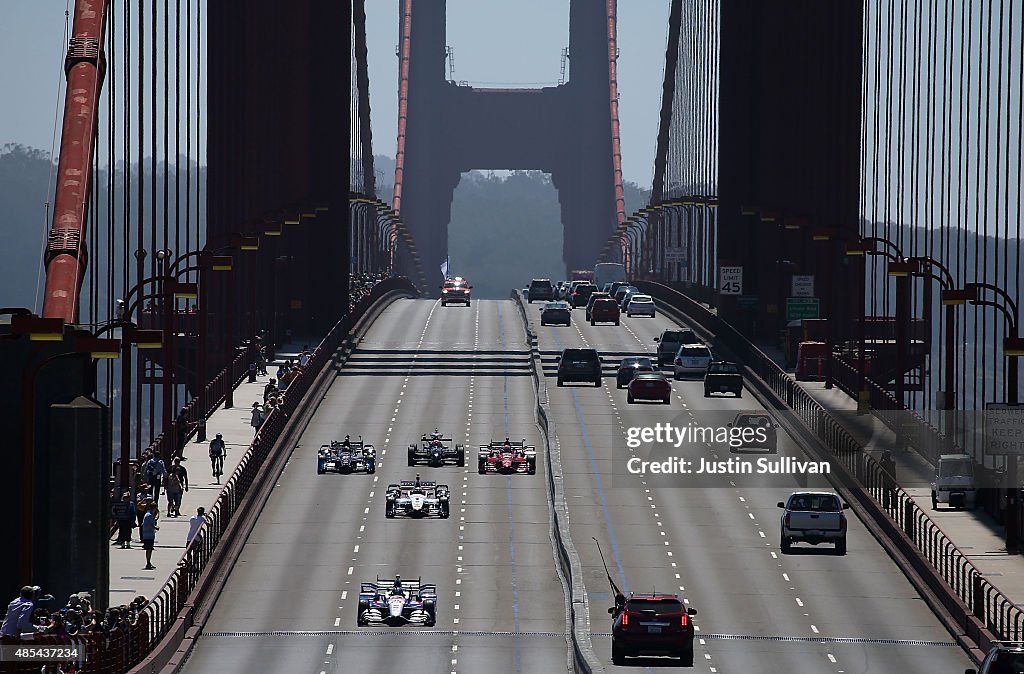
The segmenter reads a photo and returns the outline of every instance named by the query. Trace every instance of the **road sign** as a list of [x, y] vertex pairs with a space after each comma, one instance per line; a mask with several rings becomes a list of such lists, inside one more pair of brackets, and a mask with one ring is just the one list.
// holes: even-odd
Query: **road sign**
[[985, 436], [985, 450], [987, 454], [1006, 455], [1024, 455], [1024, 405], [1020, 404], [1015, 405], [995, 403], [986, 403], [984, 428]]
[[814, 275], [794, 275], [792, 278], [792, 297], [814, 297]]
[[667, 247], [664, 251], [664, 259], [666, 263], [673, 262], [686, 262], [688, 258], [686, 248], [676, 247]]
[[739, 296], [737, 299], [737, 307], [741, 309], [754, 310], [760, 305], [760, 298], [757, 296]]
[[739, 266], [720, 266], [719, 283], [719, 293], [723, 295], [743, 295], [743, 267]]
[[786, 320], [788, 321], [819, 318], [820, 312], [820, 301], [816, 298], [799, 298], [789, 297], [786, 302]]

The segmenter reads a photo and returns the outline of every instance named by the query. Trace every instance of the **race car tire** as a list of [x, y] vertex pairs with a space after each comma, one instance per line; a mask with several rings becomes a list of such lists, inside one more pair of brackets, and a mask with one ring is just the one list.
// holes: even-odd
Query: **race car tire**
[[600, 377], [595, 380], [594, 385], [596, 387], [601, 387], [602, 383]]
[[532, 461], [528, 463], [528, 471], [527, 469], [528, 474], [532, 475], [536, 473], [536, 461]]
[[614, 322], [615, 327], [620, 325], [620, 321], [621, 320], [617, 319]]
[[596, 325], [596, 321], [592, 319], [591, 318], [590, 323], [592, 326]]
[[369, 607], [369, 602], [366, 600], [359, 600], [358, 604], [357, 613], [357, 626], [367, 626], [368, 622], [361, 617], [366, 609], [367, 611]]
[[424, 626], [431, 627], [435, 625], [436, 621], [436, 608], [434, 600], [426, 600], [423, 604], [423, 608], [427, 613], [429, 617], [424, 623]]
[[317, 470], [317, 474], [320, 475], [325, 473], [325, 471], [323, 467], [318, 462]]
[[562, 379], [558, 377], [557, 382], [557, 386], [560, 387], [564, 386], [564, 383]]
[[664, 398], [663, 401], [664, 404], [671, 404], [671, 396]]
[[414, 466], [416, 462], [414, 453], [410, 450], [408, 453], [408, 465], [410, 466]]
[[394, 518], [395, 514], [395, 507], [393, 502], [389, 501], [386, 504], [385, 513], [385, 517], [389, 519]]
[[481, 474], [485, 474], [486, 470], [485, 468], [485, 464], [483, 461], [479, 461], [481, 462], [478, 462], [478, 473]]
[[619, 646], [613, 641], [612, 646], [612, 659], [613, 663], [617, 666], [621, 666], [625, 665], [625, 655], [623, 649]]
[[457, 459], [457, 467], [465, 467], [465, 455], [464, 451], [459, 451]]
[[742, 397], [742, 392], [741, 390], [737, 390], [734, 395], [738, 398]]
[[710, 391], [706, 388], [704, 390], [704, 397], [706, 398], [711, 396], [711, 395]]
[[443, 520], [449, 518], [450, 512], [450, 508], [449, 503], [446, 502], [441, 504], [440, 509], [440, 516]]

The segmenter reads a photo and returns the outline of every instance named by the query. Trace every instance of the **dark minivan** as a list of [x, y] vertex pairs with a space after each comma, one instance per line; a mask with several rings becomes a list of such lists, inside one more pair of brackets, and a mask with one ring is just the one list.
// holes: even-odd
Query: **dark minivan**
[[562, 387], [565, 382], [592, 382], [597, 387], [601, 386], [601, 364], [599, 356], [595, 349], [579, 348], [568, 348], [563, 350], [558, 358], [557, 385]]

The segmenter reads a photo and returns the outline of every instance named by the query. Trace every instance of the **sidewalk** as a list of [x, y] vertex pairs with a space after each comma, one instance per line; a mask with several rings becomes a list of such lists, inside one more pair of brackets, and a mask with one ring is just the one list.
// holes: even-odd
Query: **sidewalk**
[[[250, 425], [252, 402], [263, 402], [264, 387], [277, 370], [277, 366], [290, 358], [296, 361], [303, 343], [284, 345], [276, 355], [276, 359], [268, 364], [268, 376], [257, 376], [255, 384], [245, 379], [234, 391], [234, 408], [226, 409], [221, 405], [209, 417], [206, 424], [207, 440], [201, 443], [192, 438], [183, 449], [182, 465], [188, 470], [189, 491], [184, 493], [181, 505], [181, 517], [171, 518], [166, 515], [167, 506], [166, 491], [161, 491], [159, 528], [152, 556], [153, 570], [146, 570], [145, 553], [139, 539], [140, 529], [133, 529], [132, 549], [122, 549], [113, 543], [117, 534], [111, 538], [109, 567], [110, 577], [109, 606], [127, 604], [139, 594], [149, 599], [158, 593], [176, 567], [185, 550], [190, 517], [196, 514], [196, 508], [202, 506], [209, 512], [224, 485], [249, 447], [255, 432]], [[222, 434], [227, 450], [219, 485], [213, 476], [208, 451], [209, 443], [218, 433]]]
[[[903, 487], [921, 510], [927, 513], [949, 538], [992, 584], [1017, 605], [1024, 603], [1024, 555], [1006, 553], [1004, 528], [980, 508], [973, 511], [948, 509], [940, 503], [940, 510], [932, 510], [930, 490], [926, 485], [934, 479], [934, 468], [913, 450], [897, 449], [895, 434], [873, 414], [856, 414], [857, 402], [836, 386], [826, 390], [824, 382], [804, 381], [797, 384], [837, 419], [868, 452], [876, 457], [888, 448], [896, 462], [898, 481]], [[785, 368], [783, 352], [771, 346], [758, 345], [759, 349], [792, 375], [792, 370]]]

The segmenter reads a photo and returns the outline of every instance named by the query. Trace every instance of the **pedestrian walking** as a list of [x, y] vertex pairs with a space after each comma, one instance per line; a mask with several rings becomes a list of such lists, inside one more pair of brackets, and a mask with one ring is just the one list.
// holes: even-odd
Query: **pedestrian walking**
[[256, 432], [262, 424], [264, 419], [264, 414], [263, 410], [258, 402], [254, 402], [252, 407], [250, 424]]
[[151, 570], [156, 568], [152, 563], [151, 558], [155, 543], [156, 531], [160, 528], [157, 524], [157, 507], [155, 503], [151, 503], [143, 520], [141, 538], [146, 557], [146, 570]]
[[265, 346], [261, 345], [257, 349], [257, 370], [259, 375], [263, 376], [267, 376], [267, 362]]
[[143, 470], [143, 474], [147, 483], [152, 487], [153, 491], [152, 495], [154, 503], [158, 505], [162, 483], [167, 471], [164, 462], [158, 455], [154, 454], [144, 465]]
[[175, 473], [169, 472], [167, 476], [166, 485], [166, 489], [168, 502], [167, 513], [168, 517], [176, 517], [180, 516], [180, 505], [183, 493], [183, 487], [179, 478]]
[[174, 422], [176, 448], [179, 455], [182, 453], [185, 446], [188, 433], [188, 423], [186, 407], [182, 407]]
[[117, 543], [123, 549], [130, 549], [131, 543], [132, 531], [136, 525], [136, 508], [131, 496], [130, 492], [124, 492], [121, 501], [115, 502], [112, 506], [112, 517], [117, 524], [118, 528], [118, 536]]
[[181, 457], [177, 457], [173, 459], [171, 468], [168, 470], [173, 474], [177, 475], [183, 487], [184, 493], [189, 491], [188, 473], [186, 468], [181, 463]]
[[189, 528], [186, 541], [186, 546], [190, 544], [195, 537], [205, 520], [205, 509], [201, 506], [197, 508], [196, 514], [189, 519]]
[[226, 444], [222, 438], [222, 434], [218, 433], [215, 438], [210, 444], [209, 454], [211, 459], [212, 474], [219, 485], [219, 477], [223, 474], [223, 463], [226, 456]]

